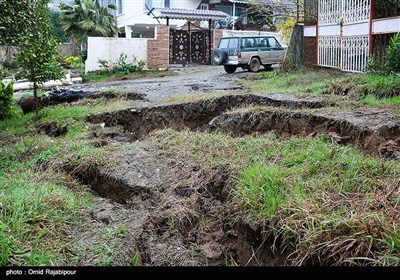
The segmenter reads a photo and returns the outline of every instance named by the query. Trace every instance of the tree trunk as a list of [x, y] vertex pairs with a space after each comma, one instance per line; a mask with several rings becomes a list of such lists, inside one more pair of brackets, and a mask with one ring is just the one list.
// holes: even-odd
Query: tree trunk
[[33, 106], [33, 110], [37, 112], [37, 110], [39, 106], [39, 102], [37, 93], [38, 91], [38, 85], [35, 81], [33, 85], [34, 95]]

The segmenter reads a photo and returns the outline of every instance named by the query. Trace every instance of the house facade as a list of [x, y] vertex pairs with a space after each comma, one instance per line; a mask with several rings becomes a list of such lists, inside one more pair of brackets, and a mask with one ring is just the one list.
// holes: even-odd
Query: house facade
[[[251, 0], [202, 0], [201, 5], [206, 8], [212, 10], [216, 10], [221, 11], [228, 14], [230, 16], [227, 19], [215, 22], [215, 28], [222, 28], [236, 30], [260, 30], [265, 29], [256, 23], [252, 22], [251, 15], [248, 18], [248, 6], [251, 2]], [[279, 20], [283, 16], [279, 14], [279, 11], [285, 11], [284, 16], [286, 17], [288, 13], [295, 12], [298, 8], [296, 0], [257, 0], [261, 3], [269, 4], [275, 6], [275, 10], [274, 21]]]
[[306, 63], [327, 67], [340, 69], [344, 71], [357, 72], [365, 72], [366, 70], [369, 57], [375, 56], [378, 62], [383, 58], [385, 49], [392, 36], [400, 31], [400, 1], [374, 0], [305, 0], [304, 55]]
[[[201, 0], [113, 0], [117, 5], [116, 17], [117, 21], [117, 25], [120, 29], [122, 34], [127, 38], [137, 37], [138, 38], [154, 38], [154, 27], [160, 24], [166, 25], [166, 19], [159, 19], [155, 18], [154, 13], [156, 9], [168, 8], [191, 9], [196, 9], [199, 7]], [[181, 26], [187, 21], [176, 19], [172, 19], [168, 23], [172, 28]]]

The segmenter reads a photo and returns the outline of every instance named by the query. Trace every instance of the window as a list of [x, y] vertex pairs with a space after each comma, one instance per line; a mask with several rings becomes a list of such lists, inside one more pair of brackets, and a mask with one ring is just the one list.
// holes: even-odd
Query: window
[[278, 42], [277, 42], [275, 38], [269, 37], [268, 39], [269, 47], [274, 48], [279, 48], [280, 46]]
[[259, 47], [268, 47], [268, 40], [265, 36], [264, 38], [259, 38], [259, 39], [258, 43]]
[[202, 3], [200, 6], [200, 9], [203, 10], [209, 10], [209, 5], [207, 4]]
[[255, 45], [254, 38], [243, 38], [242, 41], [242, 47], [246, 48], [250, 48], [255, 47]]
[[228, 48], [229, 39], [221, 39], [220, 43], [219, 44], [219, 48]]
[[122, 14], [123, 12], [123, 1], [122, 0], [118, 0], [118, 14]]
[[232, 49], [237, 49], [239, 45], [239, 39], [237, 38], [231, 38], [229, 44], [229, 48]]
[[170, 0], [164, 0], [164, 7], [166, 8], [170, 8]]
[[144, 3], [144, 10], [147, 11], [148, 11], [154, 8], [170, 8], [171, 6], [171, 0], [145, 0]]

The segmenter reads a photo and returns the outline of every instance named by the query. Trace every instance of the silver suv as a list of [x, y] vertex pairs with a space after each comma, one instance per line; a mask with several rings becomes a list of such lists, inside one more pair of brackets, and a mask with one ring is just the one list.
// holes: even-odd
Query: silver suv
[[258, 72], [262, 64], [266, 68], [270, 68], [274, 64], [282, 63], [286, 57], [287, 47], [283, 47], [274, 36], [270, 35], [263, 36], [257, 35], [259, 36], [248, 36], [226, 37], [222, 37], [219, 42], [218, 48], [213, 51], [211, 55], [212, 61], [217, 65], [224, 65], [224, 68], [227, 73], [234, 73], [239, 66], [244, 70], [246, 69], [252, 72]]

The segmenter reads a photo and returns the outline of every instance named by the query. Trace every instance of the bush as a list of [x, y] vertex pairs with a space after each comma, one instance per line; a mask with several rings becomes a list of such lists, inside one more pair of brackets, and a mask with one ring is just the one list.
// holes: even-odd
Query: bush
[[289, 42], [293, 29], [296, 24], [296, 19], [292, 17], [288, 17], [278, 28], [281, 33], [282, 31], [284, 41], [287, 42]]
[[126, 62], [127, 58], [127, 55], [123, 53], [122, 53], [118, 59], [117, 64], [117, 70], [120, 70], [126, 75], [130, 73], [142, 71], [144, 69], [145, 63], [144, 61], [140, 61], [138, 63], [135, 57], [133, 57], [133, 61], [130, 63]]
[[383, 74], [391, 74], [400, 72], [400, 33], [397, 33], [390, 41], [389, 45], [387, 46], [385, 55], [382, 60], [386, 62], [382, 64], [377, 62], [376, 57], [372, 56], [368, 59], [367, 68], [368, 72]]
[[1, 64], [0, 65], [0, 79], [2, 79], [10, 75], [10, 73], [9, 69]]
[[75, 69], [79, 68], [81, 64], [80, 62], [80, 58], [75, 56], [67, 56], [63, 58], [63, 66], [67, 68]]
[[3, 81], [4, 80], [0, 80], [0, 120], [3, 120], [12, 116], [13, 114], [12, 107], [14, 90], [13, 89], [13, 83], [12, 81], [10, 82], [6, 85]]
[[139, 72], [143, 71], [145, 66], [145, 62], [142, 60], [138, 62], [136, 58], [134, 56], [132, 62], [127, 62], [127, 55], [123, 53], [122, 53], [118, 59], [116, 64], [111, 64], [111, 66], [107, 60], [98, 59], [97, 63], [100, 64], [101, 70], [98, 72], [103, 73], [109, 73], [114, 74], [119, 77], [130, 74], [130, 73]]
[[392, 72], [399, 73], [400, 71], [400, 33], [397, 33], [391, 40], [389, 45], [387, 48], [385, 60], [386, 60], [386, 67], [388, 72]]

